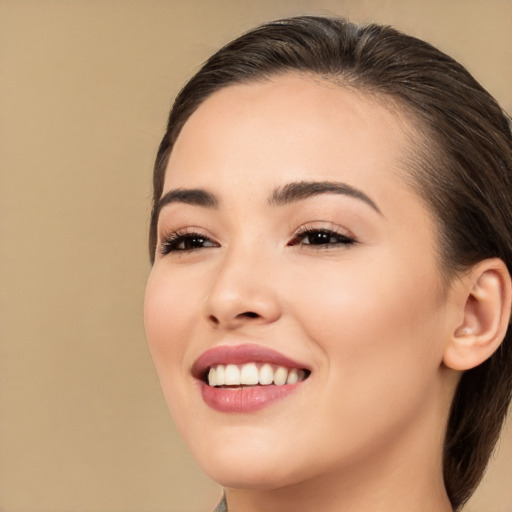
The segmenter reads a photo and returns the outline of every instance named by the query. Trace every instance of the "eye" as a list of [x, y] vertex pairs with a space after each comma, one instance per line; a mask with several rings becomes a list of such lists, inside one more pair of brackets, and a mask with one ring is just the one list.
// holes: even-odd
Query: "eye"
[[203, 234], [191, 231], [177, 231], [168, 234], [164, 237], [160, 245], [160, 251], [162, 255], [166, 255], [172, 252], [189, 252], [201, 249], [215, 247], [219, 247], [219, 244]]
[[323, 247], [326, 248], [340, 246], [348, 246], [356, 243], [355, 239], [351, 237], [329, 229], [321, 228], [305, 228], [299, 230], [288, 244], [290, 246], [300, 245], [315, 246], [319, 248]]

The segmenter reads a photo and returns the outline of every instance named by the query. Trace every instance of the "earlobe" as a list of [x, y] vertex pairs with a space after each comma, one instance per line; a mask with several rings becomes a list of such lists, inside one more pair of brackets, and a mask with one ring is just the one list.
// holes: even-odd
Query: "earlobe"
[[511, 310], [512, 291], [511, 278], [507, 268], [503, 261], [497, 258], [480, 261], [457, 284], [461, 314], [448, 343], [445, 349], [443, 362], [449, 368], [462, 371], [476, 367], [490, 357], [497, 350], [504, 338], [509, 322]]

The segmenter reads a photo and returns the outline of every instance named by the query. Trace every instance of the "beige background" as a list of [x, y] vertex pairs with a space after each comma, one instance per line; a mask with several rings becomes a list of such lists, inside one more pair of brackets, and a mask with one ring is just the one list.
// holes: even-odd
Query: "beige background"
[[[463, 62], [512, 113], [512, 2], [508, 0], [410, 1], [361, 0], [357, 1], [195, 0], [0, 0], [0, 336], [0, 510], [4, 512], [197, 512], [210, 510], [220, 491], [201, 475], [175, 433], [167, 413], [145, 343], [141, 314], [142, 299], [147, 271], [146, 237], [152, 162], [166, 119], [168, 107], [180, 84], [220, 45], [255, 24], [273, 18], [302, 13], [338, 13], [360, 21], [388, 22], [430, 41]], [[510, 426], [486, 480], [467, 512], [511, 512], [512, 503], [512, 431]]]

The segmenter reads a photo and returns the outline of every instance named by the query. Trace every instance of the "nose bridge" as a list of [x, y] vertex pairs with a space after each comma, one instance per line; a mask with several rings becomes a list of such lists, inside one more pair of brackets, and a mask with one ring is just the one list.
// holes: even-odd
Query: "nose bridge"
[[253, 243], [241, 243], [226, 250], [217, 268], [218, 272], [213, 278], [209, 292], [204, 301], [204, 313], [208, 322], [230, 329], [236, 328], [248, 322], [268, 323], [276, 320], [280, 315], [276, 289], [272, 285], [273, 263], [272, 259], [253, 239]]

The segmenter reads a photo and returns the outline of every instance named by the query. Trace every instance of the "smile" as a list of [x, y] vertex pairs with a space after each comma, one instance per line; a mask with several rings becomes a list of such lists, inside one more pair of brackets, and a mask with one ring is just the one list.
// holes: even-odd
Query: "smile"
[[209, 350], [199, 357], [192, 368], [192, 374], [199, 382], [203, 401], [211, 408], [220, 412], [232, 412], [245, 413], [259, 410], [294, 393], [297, 389], [309, 376], [311, 371], [303, 365], [271, 349], [257, 345], [248, 344], [235, 346], [221, 346]]
[[287, 384], [294, 384], [305, 379], [307, 373], [303, 370], [294, 368], [290, 369], [283, 366], [276, 366], [266, 363], [264, 364], [252, 362], [242, 365], [231, 364], [225, 365], [220, 364], [210, 368], [207, 378], [208, 385], [213, 387], [228, 386], [253, 386], [260, 385], [265, 386], [273, 384], [279, 386]]

